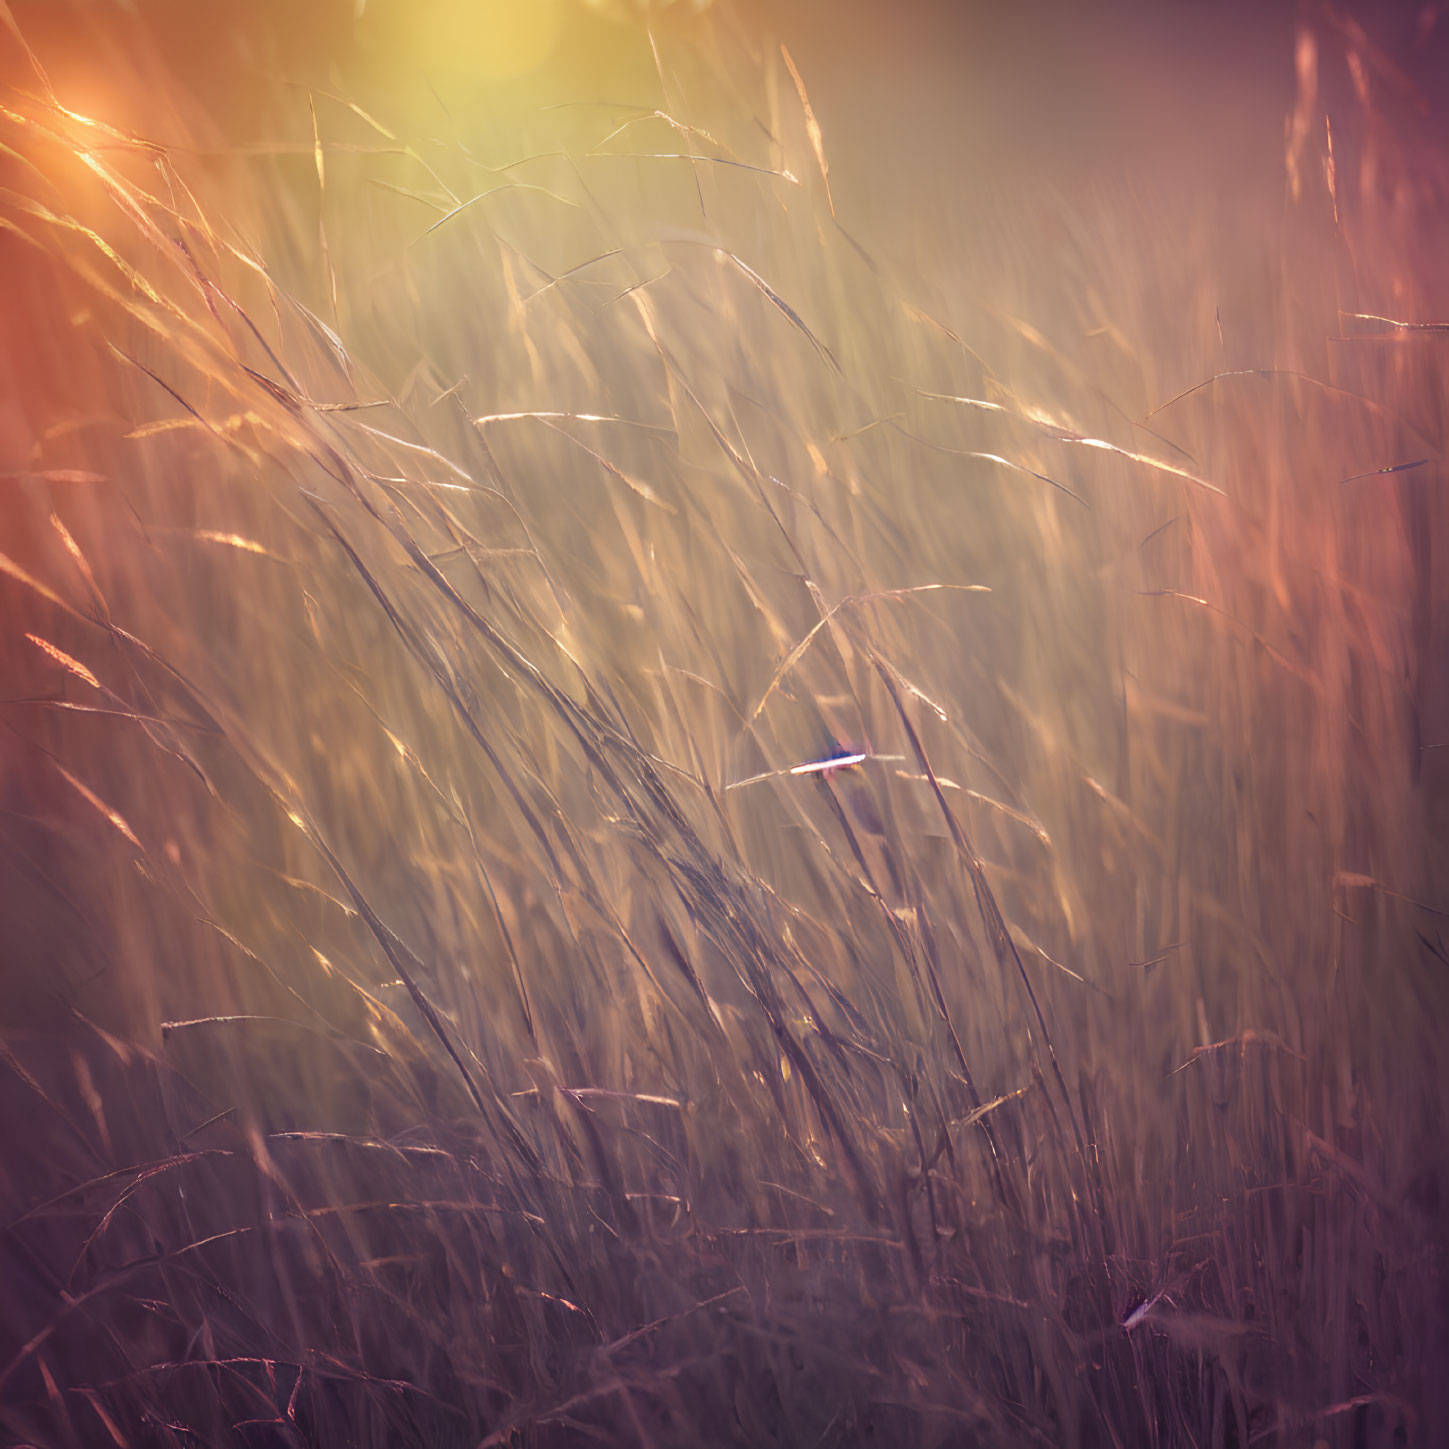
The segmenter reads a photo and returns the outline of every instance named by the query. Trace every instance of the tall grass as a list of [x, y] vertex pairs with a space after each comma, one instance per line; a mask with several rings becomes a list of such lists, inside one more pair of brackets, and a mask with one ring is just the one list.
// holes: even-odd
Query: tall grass
[[574, 39], [618, 48], [622, 97], [565, 75], [553, 93], [432, 91], [385, 48], [291, 82], [265, 10], [198, 82], [151, 11], [105, 6], [7, 14], [0, 136], [3, 844], [0, 1419], [8, 1443], [75, 1445], [1434, 1445], [1446, 1421], [1445, 1145], [1444, 586], [1444, 165], [1404, 78], [1355, 23], [1325, 11], [1299, 34], [1286, 132], [1267, 135], [1280, 209], [1121, 183], [1074, 202], [1010, 174], [922, 199], [914, 262], [905, 219], [850, 213], [868, 159], [836, 156], [804, 62], [727, 8], [618, 29], [577, 14]]

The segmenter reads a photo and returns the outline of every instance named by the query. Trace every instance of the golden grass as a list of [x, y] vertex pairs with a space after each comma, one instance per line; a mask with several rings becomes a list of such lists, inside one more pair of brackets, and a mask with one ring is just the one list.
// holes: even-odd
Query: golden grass
[[[84, 45], [4, 10], [0, 238], [6, 332], [0, 359], [0, 726], [4, 732], [0, 1424], [25, 1444], [1431, 1445], [1445, 1416], [1445, 815], [1443, 506], [1442, 165], [1392, 63], [1352, 21], [1328, 18], [1299, 36], [1281, 212], [1243, 205], [1225, 257], [1214, 198], [1109, 186], [1083, 205], [1009, 174], [922, 201], [916, 266], [893, 219], [850, 214], [858, 186], [803, 58], [725, 8], [620, 30], [571, 21], [627, 55], [620, 105], [560, 69], [559, 105], [522, 91], [456, 114], [374, 54], [305, 86], [266, 65], [199, 99], [149, 15], [103, 6]], [[1363, 82], [1326, 128], [1319, 74]], [[912, 175], [946, 177], [945, 141], [924, 136]], [[281, 20], [236, 21], [263, 55]]]

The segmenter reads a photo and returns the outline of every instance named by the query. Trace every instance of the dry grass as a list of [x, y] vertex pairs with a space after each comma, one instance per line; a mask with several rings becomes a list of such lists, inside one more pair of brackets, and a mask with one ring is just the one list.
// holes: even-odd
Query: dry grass
[[[1444, 1222], [1445, 822], [1444, 339], [1425, 323], [1449, 317], [1441, 249], [1449, 177], [1390, 61], [1329, 11], [1303, 31], [1279, 213], [1246, 213], [1226, 262], [1216, 198], [1104, 192], [1095, 208], [1041, 202], [1049, 237], [1024, 239], [1002, 177], [1000, 232], [923, 199], [932, 246], [1008, 279], [986, 297], [890, 258], [889, 223], [849, 215], [850, 180], [803, 62], [724, 10], [656, 29], [659, 80], [642, 29], [624, 33], [640, 106], [523, 107], [488, 131], [375, 64], [343, 93], [243, 77], [225, 105], [194, 98], [146, 16], [97, 6], [83, 51], [113, 109], [86, 119], [52, 70], [72, 53], [37, 14], [4, 23], [0, 549], [4, 1031], [0, 1044], [0, 1420], [7, 1443], [74, 1445], [1433, 1445], [1449, 1420]], [[1363, 82], [1336, 113], [1331, 171], [1318, 74]], [[1221, 341], [1223, 268], [1240, 268], [1237, 342]], [[1053, 301], [1050, 339], [1012, 306], [1036, 286]]]

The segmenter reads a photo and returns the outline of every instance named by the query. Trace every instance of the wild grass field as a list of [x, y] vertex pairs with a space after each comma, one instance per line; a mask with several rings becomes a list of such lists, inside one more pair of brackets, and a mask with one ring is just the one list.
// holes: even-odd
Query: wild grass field
[[1350, 1447], [1448, 1443], [1449, 576], [1445, 576], [1449, 174], [1441, 7], [1046, 7], [667, 5], [0, 1], [0, 1436], [24, 1446], [645, 1446]]

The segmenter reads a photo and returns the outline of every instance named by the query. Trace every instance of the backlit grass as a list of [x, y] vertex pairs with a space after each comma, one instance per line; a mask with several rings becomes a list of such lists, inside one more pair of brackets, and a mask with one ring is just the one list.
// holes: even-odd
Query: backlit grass
[[[553, 57], [515, 75], [501, 18], [479, 11], [448, 55], [448, 7], [193, 15], [109, 5], [1, 10], [0, 692], [4, 994], [0, 1012], [0, 1420], [8, 1443], [75, 1445], [1434, 1445], [1446, 1420], [1444, 770], [1445, 158], [1397, 60], [1334, 12], [1306, 20], [1283, 59], [1287, 100], [1238, 193], [1119, 173], [1110, 155], [1075, 189], [1009, 164], [966, 176], [922, 120], [882, 117], [876, 143], [837, 155], [803, 44], [788, 49], [754, 12], [673, 6], [647, 20], [554, 6], [519, 40]], [[893, 170], [920, 187], [919, 210], [873, 211], [872, 176]]]

